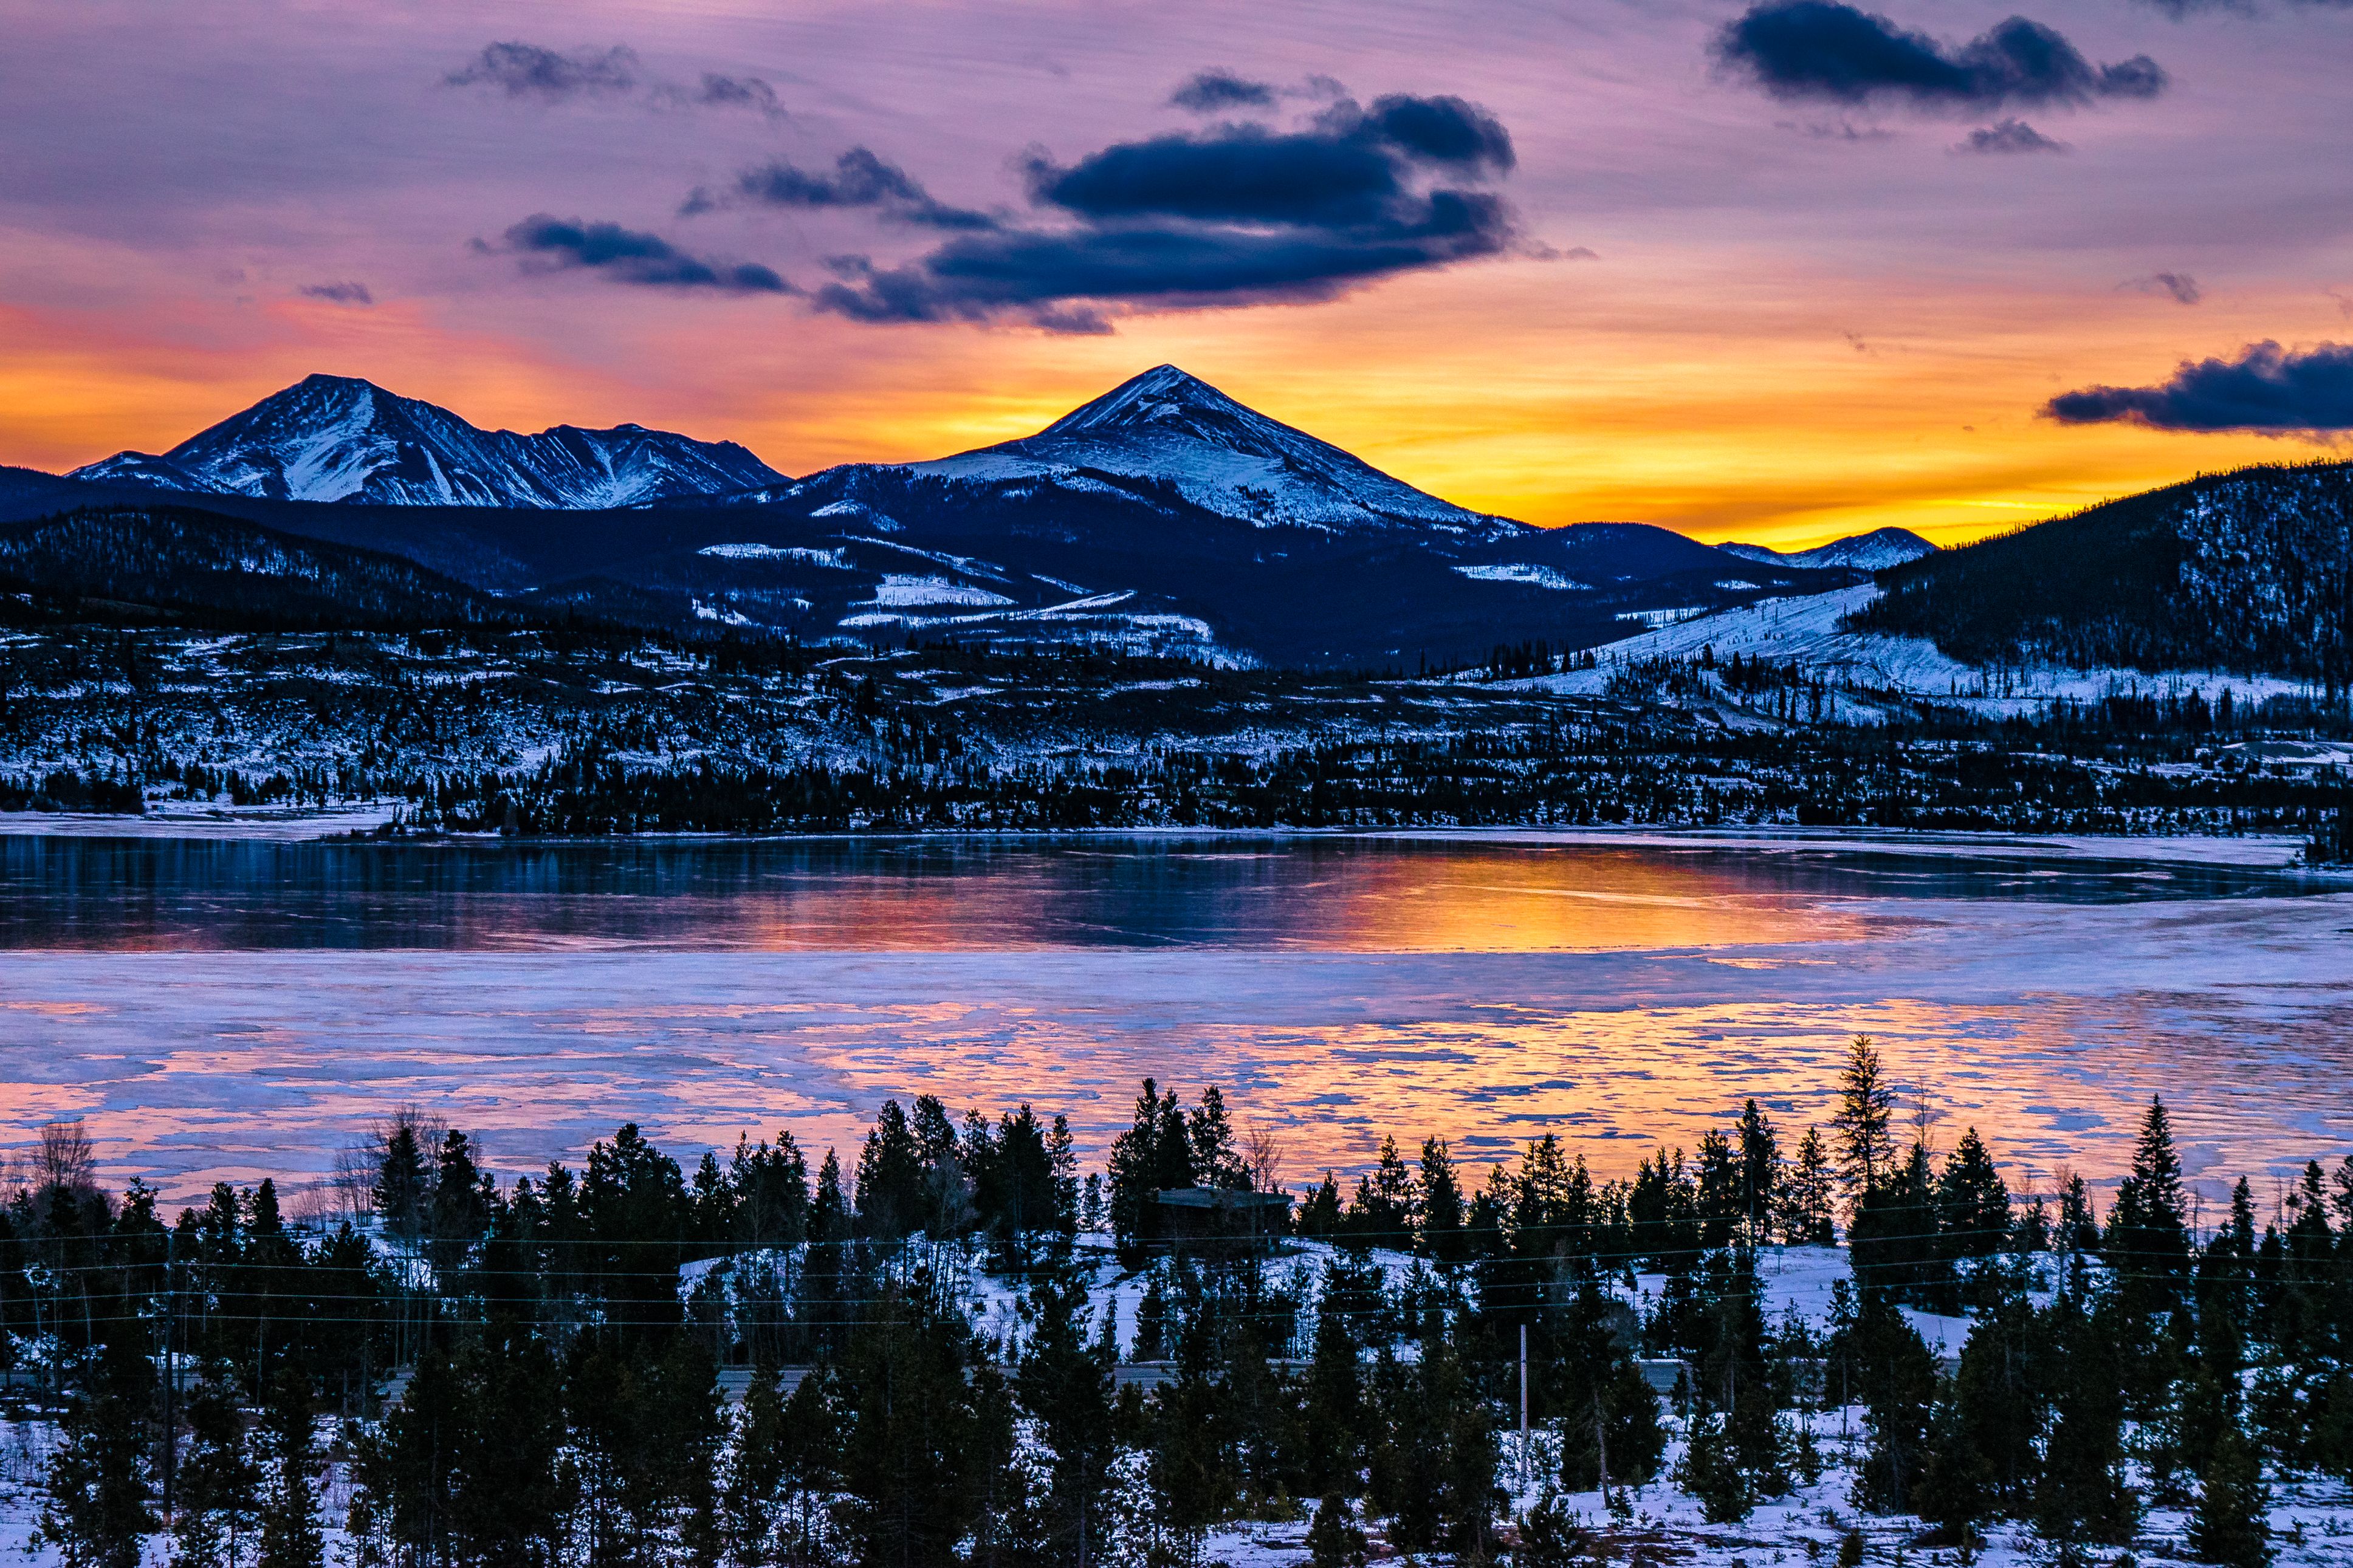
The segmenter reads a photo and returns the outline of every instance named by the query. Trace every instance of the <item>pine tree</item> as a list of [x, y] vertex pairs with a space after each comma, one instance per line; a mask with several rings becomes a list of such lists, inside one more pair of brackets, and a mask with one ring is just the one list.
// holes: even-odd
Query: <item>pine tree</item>
[[1736, 1134], [1740, 1202], [1749, 1246], [1759, 1246], [1769, 1240], [1781, 1197], [1782, 1164], [1776, 1131], [1753, 1097], [1745, 1101]]
[[1159, 1528], [1175, 1542], [1181, 1561], [1197, 1562], [1208, 1531], [1230, 1514], [1242, 1479], [1233, 1440], [1233, 1414], [1225, 1384], [1214, 1374], [1210, 1327], [1200, 1313], [1192, 1315], [1178, 1335], [1174, 1379], [1154, 1392], [1150, 1409], [1148, 1476]]
[[2159, 1308], [2177, 1299], [2189, 1269], [2190, 1249], [2180, 1165], [2170, 1133], [2169, 1117], [2160, 1100], [2153, 1097], [2143, 1122], [2130, 1173], [2119, 1184], [2102, 1247], [2103, 1255], [2116, 1270], [2128, 1296], [2145, 1310]]
[[1746, 1218], [1746, 1195], [1743, 1189], [1744, 1170], [1729, 1140], [1721, 1132], [1711, 1129], [1702, 1138], [1698, 1154], [1695, 1190], [1695, 1215], [1699, 1223], [1699, 1247], [1712, 1250], [1727, 1247]]
[[[1161, 1213], [1156, 1195], [1163, 1188], [1192, 1186], [1189, 1138], [1174, 1091], [1162, 1091], [1154, 1079], [1144, 1079], [1134, 1106], [1132, 1126], [1114, 1140], [1108, 1158], [1108, 1216], [1122, 1265], [1132, 1268], [1141, 1262], [1147, 1246], [1161, 1236]], [[1183, 1180], [1167, 1180], [1181, 1170]], [[1176, 1148], [1163, 1147], [1174, 1138]]]
[[1418, 1362], [1404, 1365], [1384, 1356], [1377, 1382], [1380, 1438], [1372, 1454], [1370, 1499], [1389, 1521], [1389, 1541], [1409, 1551], [1450, 1549], [1460, 1562], [1483, 1561], [1491, 1542], [1496, 1500], [1495, 1478], [1499, 1454], [1491, 1412], [1469, 1376], [1454, 1335], [1442, 1324], [1422, 1339]]
[[2031, 1498], [2042, 1460], [2036, 1445], [2046, 1420], [2036, 1314], [2023, 1290], [2012, 1290], [1976, 1321], [1955, 1376], [1936, 1412], [1920, 1482], [1914, 1498], [1917, 1511], [1952, 1539], [1962, 1539], [1992, 1518], [2018, 1515]]
[[2116, 1342], [2116, 1309], [2107, 1301], [2088, 1313], [2077, 1295], [2063, 1290], [2045, 1314], [2045, 1342], [2050, 1347], [2046, 1384], [2053, 1411], [2034, 1502], [2037, 1531], [2066, 1551], [2098, 1543], [2122, 1543], [2129, 1540], [2138, 1521], [2138, 1500], [2126, 1484], [2124, 1470], [2122, 1369]]
[[923, 1226], [927, 1217], [926, 1161], [904, 1111], [895, 1100], [886, 1100], [868, 1133], [856, 1173], [855, 1202], [860, 1226], [863, 1234], [886, 1243], [896, 1242]]
[[1839, 1107], [1831, 1121], [1838, 1138], [1839, 1166], [1851, 1209], [1894, 1171], [1895, 1155], [1892, 1128], [1896, 1092], [1885, 1077], [1883, 1061], [1871, 1036], [1854, 1036], [1840, 1079]]
[[1417, 1226], [1415, 1182], [1393, 1136], [1384, 1138], [1374, 1170], [1361, 1181], [1358, 1194], [1351, 1206], [1350, 1226], [1363, 1241], [1373, 1247], [1402, 1250], [1410, 1247]]
[[1327, 1268], [1316, 1302], [1313, 1344], [1304, 1393], [1304, 1422], [1307, 1444], [1303, 1465], [1307, 1490], [1313, 1494], [1355, 1496], [1360, 1489], [1364, 1439], [1363, 1386], [1357, 1342], [1350, 1329], [1333, 1271]]
[[1852, 1346], [1833, 1348], [1852, 1362], [1853, 1386], [1864, 1404], [1870, 1442], [1858, 1480], [1856, 1503], [1869, 1511], [1883, 1513], [1912, 1511], [1926, 1460], [1936, 1387], [1936, 1363], [1917, 1331], [1900, 1314], [1887, 1293], [1865, 1288], [1850, 1330]]
[[1776, 1221], [1785, 1240], [1793, 1245], [1830, 1246], [1835, 1243], [1835, 1173], [1819, 1128], [1810, 1127], [1799, 1145], [1796, 1160], [1782, 1184], [1776, 1213]]
[[259, 1494], [263, 1477], [249, 1450], [234, 1386], [214, 1378], [199, 1387], [186, 1404], [190, 1443], [176, 1469], [176, 1516], [173, 1528], [174, 1568], [232, 1568], [242, 1563], [259, 1523]]
[[1984, 1143], [1974, 1128], [1968, 1128], [1947, 1162], [1937, 1182], [1936, 1199], [1939, 1229], [1947, 1239], [1947, 1250], [1955, 1258], [1983, 1258], [2000, 1252], [2010, 1235], [2010, 1205], [2008, 1188]]
[[1421, 1150], [1418, 1205], [1421, 1217], [1421, 1243], [1424, 1253], [1441, 1263], [1459, 1262], [1466, 1256], [1463, 1205], [1459, 1181], [1446, 1141], [1434, 1137], [1426, 1139]]
[[1204, 1089], [1187, 1129], [1191, 1169], [1195, 1184], [1209, 1187], [1245, 1190], [1250, 1185], [1250, 1171], [1240, 1154], [1236, 1136], [1219, 1089], [1212, 1084]]
[[1108, 1317], [1093, 1341], [1086, 1333], [1086, 1279], [1075, 1271], [1055, 1271], [1039, 1279], [1031, 1289], [1028, 1309], [1033, 1326], [1014, 1384], [1021, 1405], [1037, 1420], [1039, 1437], [1049, 1455], [1050, 1479], [1047, 1532], [1051, 1562], [1092, 1568], [1103, 1553], [1112, 1465], [1117, 1450], [1117, 1413], [1113, 1374], [1115, 1347]]
[[135, 1351], [110, 1346], [100, 1351], [84, 1385], [59, 1423], [58, 1441], [44, 1468], [37, 1540], [56, 1549], [67, 1568], [139, 1568], [143, 1535], [154, 1527], [145, 1466], [148, 1443], [145, 1425], [153, 1385], [152, 1371]]
[[955, 1310], [936, 1301], [929, 1278], [921, 1272], [909, 1289], [888, 1289], [850, 1338], [840, 1376], [846, 1422], [839, 1449], [847, 1531], [860, 1562], [906, 1568], [944, 1568], [983, 1514], [994, 1451], [984, 1430], [987, 1417], [975, 1380], [976, 1350], [970, 1329]]
[[2263, 1480], [2259, 1456], [2234, 1422], [2225, 1428], [2200, 1476], [2200, 1490], [2188, 1531], [2192, 1552], [2198, 1561], [2228, 1568], [2267, 1568], [2274, 1556], [2268, 1522], [2268, 1494]]
[[496, 1196], [494, 1185], [474, 1163], [471, 1143], [465, 1133], [453, 1128], [447, 1132], [436, 1156], [436, 1167], [431, 1190], [425, 1202], [425, 1228], [431, 1243], [435, 1268], [446, 1273], [456, 1273], [489, 1229]]
[[399, 1239], [413, 1241], [423, 1237], [427, 1225], [427, 1207], [431, 1187], [431, 1173], [420, 1137], [420, 1124], [417, 1111], [403, 1107], [379, 1132], [377, 1171], [373, 1194], [375, 1213], [387, 1233]]
[[1368, 1540], [1348, 1500], [1339, 1495], [1326, 1495], [1314, 1511], [1306, 1541], [1311, 1568], [1365, 1568], [1368, 1561]]
[[263, 1425], [263, 1451], [269, 1471], [259, 1515], [259, 1549], [255, 1568], [321, 1568], [325, 1560], [317, 1485], [322, 1467], [313, 1439], [311, 1392], [306, 1376], [290, 1367], [282, 1371], [273, 1385]]
[[1328, 1240], [1338, 1231], [1341, 1223], [1342, 1203], [1335, 1173], [1328, 1169], [1323, 1182], [1313, 1189], [1300, 1205], [1293, 1226], [1300, 1236]]
[[1676, 1484], [1700, 1502], [1704, 1517], [1711, 1522], [1728, 1523], [1746, 1519], [1755, 1506], [1748, 1481], [1733, 1450], [1725, 1413], [1713, 1408], [1702, 1408], [1691, 1417], [1685, 1453], [1673, 1476]]
[[1620, 1333], [1618, 1305], [1595, 1276], [1588, 1275], [1577, 1283], [1556, 1341], [1558, 1357], [1548, 1383], [1546, 1405], [1559, 1412], [1562, 1461], [1560, 1484], [1575, 1492], [1646, 1485], [1657, 1473], [1667, 1442], [1657, 1399], [1635, 1359], [1630, 1338]]
[[776, 1560], [786, 1488], [786, 1400], [776, 1366], [765, 1361], [755, 1364], [737, 1416], [721, 1493], [722, 1531], [729, 1556], [739, 1564], [765, 1564]]

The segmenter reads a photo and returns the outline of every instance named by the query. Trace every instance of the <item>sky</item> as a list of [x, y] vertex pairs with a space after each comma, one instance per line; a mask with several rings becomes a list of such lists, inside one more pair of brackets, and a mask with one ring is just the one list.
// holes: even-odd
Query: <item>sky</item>
[[2337, 457], [2353, 404], [2353, 0], [1552, 0], [972, 3], [479, 4], [0, 0], [0, 461], [58, 471], [126, 447], [157, 451], [311, 372], [361, 376], [494, 427], [637, 423], [744, 443], [780, 470], [933, 457], [1025, 434], [1137, 372], [1166, 361], [1448, 500], [1543, 524], [1613, 519], [1792, 547], [1893, 523], [1951, 543], [2206, 470]]

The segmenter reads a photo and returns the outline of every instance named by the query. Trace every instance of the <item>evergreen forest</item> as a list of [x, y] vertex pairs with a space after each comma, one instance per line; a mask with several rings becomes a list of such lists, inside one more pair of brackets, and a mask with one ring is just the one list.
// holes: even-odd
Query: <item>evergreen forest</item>
[[[1287, 1521], [1308, 1563], [1641, 1561], [1678, 1507], [1718, 1526], [1833, 1487], [1804, 1546], [1851, 1560], [2013, 1543], [2058, 1563], [2122, 1562], [2130, 1549], [2257, 1568], [2284, 1548], [2274, 1494], [2353, 1479], [2353, 1162], [2315, 1163], [2269, 1194], [2241, 1179], [2220, 1213], [2192, 1204], [2166, 1105], [2151, 1100], [2124, 1174], [2104, 1204], [2080, 1175], [2021, 1194], [1974, 1128], [1940, 1149], [1923, 1119], [1908, 1131], [1877, 1047], [1857, 1038], [1828, 1125], [1780, 1127], [1751, 1099], [1693, 1150], [1659, 1148], [1630, 1176], [1602, 1180], [1555, 1133], [1478, 1175], [1442, 1138], [1384, 1142], [1371, 1168], [1282, 1190], [1281, 1141], [1246, 1124], [1214, 1086], [1192, 1100], [1147, 1079], [1101, 1169], [1082, 1173], [1068, 1122], [1028, 1107], [956, 1117], [935, 1098], [884, 1104], [849, 1159], [779, 1133], [684, 1163], [626, 1124], [572, 1165], [501, 1182], [466, 1132], [404, 1111], [386, 1118], [331, 1183], [219, 1187], [174, 1216], [143, 1182], [106, 1192], [79, 1123], [46, 1127], [0, 1223], [0, 1298], [12, 1429], [39, 1436], [30, 1497], [40, 1549], [78, 1568], [679, 1564], [1206, 1564], [1243, 1522]], [[1825, 1313], [1774, 1309], [1771, 1284], [1798, 1258], [1834, 1274]], [[1940, 1347], [1921, 1326], [1961, 1325]]]

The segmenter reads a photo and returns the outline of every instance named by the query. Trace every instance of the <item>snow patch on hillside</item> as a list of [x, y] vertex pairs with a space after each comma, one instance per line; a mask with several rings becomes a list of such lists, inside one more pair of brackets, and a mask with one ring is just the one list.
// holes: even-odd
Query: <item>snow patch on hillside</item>
[[1550, 567], [1526, 563], [1504, 563], [1475, 565], [1456, 565], [1451, 570], [1461, 576], [1481, 581], [1514, 583], [1559, 591], [1592, 591], [1592, 585], [1574, 579]]
[[1999, 711], [2029, 711], [2059, 699], [2093, 702], [2121, 692], [2203, 691], [2211, 700], [2228, 689], [2241, 703], [2306, 692], [2303, 682], [2200, 669], [2151, 674], [2125, 668], [2075, 669], [2044, 664], [1992, 671], [1953, 659], [1924, 637], [1845, 631], [1843, 619], [1878, 597], [1877, 586], [1863, 584], [1813, 595], [1767, 599], [1742, 607], [1694, 616], [1597, 648], [1597, 668], [1500, 683], [1506, 689], [1581, 695], [1601, 695], [1620, 670], [1646, 660], [1694, 658], [1706, 651], [1719, 661], [1732, 655], [1799, 666], [1836, 685], [1964, 702]]

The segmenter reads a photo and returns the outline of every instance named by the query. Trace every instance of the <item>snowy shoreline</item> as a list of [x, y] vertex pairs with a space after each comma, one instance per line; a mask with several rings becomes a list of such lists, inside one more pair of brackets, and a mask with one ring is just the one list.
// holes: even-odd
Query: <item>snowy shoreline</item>
[[[537, 847], [618, 844], [915, 843], [1065, 844], [1205, 840], [1271, 845], [1294, 840], [1733, 850], [2159, 862], [2332, 874], [2301, 863], [2304, 839], [2282, 834], [2148, 836], [1748, 825], [1699, 826], [1636, 824], [1620, 826], [1521, 826], [1366, 829], [1164, 827], [1053, 830], [871, 831], [763, 835], [645, 833], [608, 837], [536, 837], [515, 838], [489, 834], [419, 834], [393, 841], [414, 848], [515, 844]], [[141, 816], [89, 813], [0, 812], [0, 837], [330, 843], [389, 824], [403, 803], [384, 802], [309, 812], [277, 808], [153, 810]]]

